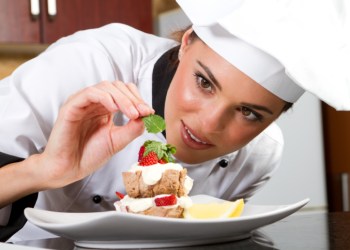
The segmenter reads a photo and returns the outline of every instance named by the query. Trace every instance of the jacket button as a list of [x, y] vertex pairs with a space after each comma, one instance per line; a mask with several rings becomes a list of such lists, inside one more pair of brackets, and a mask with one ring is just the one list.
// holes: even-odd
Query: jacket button
[[93, 202], [97, 204], [101, 202], [102, 200], [101, 196], [99, 195], [95, 195], [95, 197], [94, 195], [92, 199], [93, 201]]
[[228, 160], [224, 159], [220, 160], [219, 163], [220, 167], [225, 168], [228, 166]]

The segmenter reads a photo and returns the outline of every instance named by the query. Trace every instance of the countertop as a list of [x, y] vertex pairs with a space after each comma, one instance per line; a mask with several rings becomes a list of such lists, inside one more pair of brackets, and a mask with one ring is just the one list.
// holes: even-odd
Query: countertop
[[[324, 249], [350, 249], [350, 212], [327, 213], [325, 212], [298, 212], [279, 221], [261, 228], [253, 232], [250, 238], [226, 243], [188, 247], [181, 247], [169, 248], [173, 250], [188, 249], [195, 250], [199, 249], [210, 250], [215, 249], [219, 250], [232, 249], [315, 249], [319, 250]], [[45, 240], [26, 241], [20, 242], [15, 245], [1, 244], [0, 249], [7, 249], [6, 246], [10, 249], [22, 250], [39, 249], [45, 249], [68, 250], [72, 249], [76, 250], [80, 250], [85, 248], [76, 247], [73, 241], [62, 238], [43, 239]]]

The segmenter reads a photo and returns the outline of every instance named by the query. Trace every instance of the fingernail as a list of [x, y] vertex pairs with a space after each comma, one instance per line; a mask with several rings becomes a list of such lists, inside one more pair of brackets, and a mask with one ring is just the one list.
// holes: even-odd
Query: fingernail
[[139, 116], [139, 112], [134, 108], [136, 107], [132, 107], [129, 109], [130, 115], [131, 115], [136, 117]]
[[150, 107], [145, 104], [141, 103], [139, 104], [138, 105], [138, 109], [143, 113], [151, 112], [149, 111], [151, 110]]

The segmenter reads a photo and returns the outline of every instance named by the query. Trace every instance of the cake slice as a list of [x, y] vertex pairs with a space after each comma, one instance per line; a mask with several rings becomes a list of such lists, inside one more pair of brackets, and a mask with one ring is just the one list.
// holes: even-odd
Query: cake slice
[[177, 163], [175, 163], [171, 154], [175, 152], [175, 148], [170, 145], [155, 141], [147, 141], [140, 147], [138, 162], [133, 165], [128, 172], [122, 173], [126, 194], [121, 200], [115, 203], [116, 211], [126, 211], [132, 213], [164, 217], [183, 218], [184, 209], [192, 205], [191, 199], [188, 195], [193, 185], [193, 180], [187, 174], [187, 170]]

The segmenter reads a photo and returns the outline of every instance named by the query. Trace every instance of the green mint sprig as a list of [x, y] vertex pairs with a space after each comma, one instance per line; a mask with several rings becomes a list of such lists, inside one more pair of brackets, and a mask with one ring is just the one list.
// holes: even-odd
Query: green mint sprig
[[165, 130], [166, 126], [164, 119], [160, 116], [158, 115], [152, 114], [150, 115], [142, 118], [142, 119], [145, 125], [146, 129], [149, 133], [157, 133], [161, 132]]
[[[158, 159], [161, 159], [167, 162], [175, 162], [175, 160], [172, 155], [176, 153], [176, 149], [175, 146], [157, 141], [151, 140], [149, 140], [144, 143], [145, 151], [143, 155], [144, 156], [148, 155], [151, 152], [155, 152], [157, 155]], [[149, 133], [158, 133], [164, 131], [166, 127], [165, 121], [162, 117], [158, 115], [153, 114], [142, 118], [143, 121], [145, 125], [146, 129]]]
[[145, 149], [144, 155], [148, 155], [148, 153], [153, 152], [155, 152], [157, 155], [158, 159], [162, 159], [166, 161], [167, 162], [175, 162], [175, 159], [171, 156], [176, 153], [176, 149], [173, 145], [169, 144], [165, 144], [161, 142], [152, 140], [149, 140], [144, 143]]

